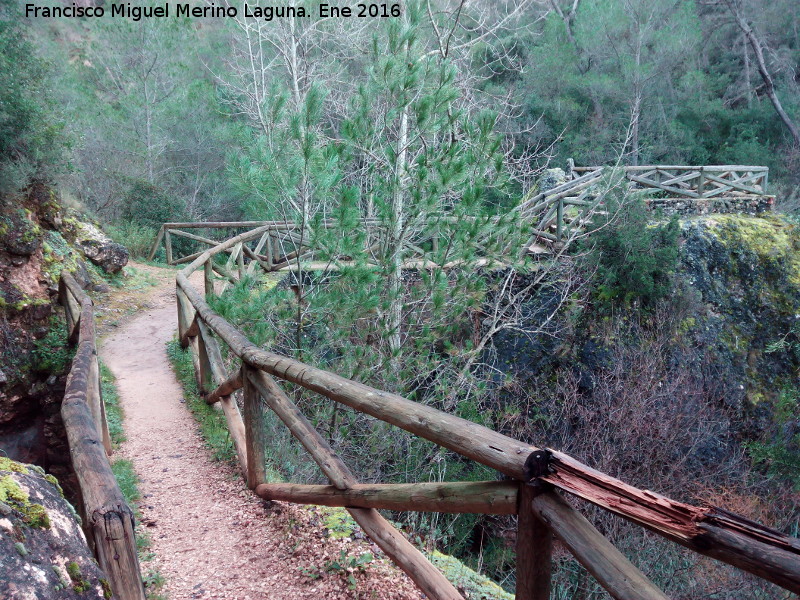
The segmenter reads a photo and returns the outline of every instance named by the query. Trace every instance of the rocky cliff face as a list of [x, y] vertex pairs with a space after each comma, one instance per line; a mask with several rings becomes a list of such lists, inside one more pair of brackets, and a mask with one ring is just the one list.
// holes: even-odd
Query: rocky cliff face
[[[795, 347], [800, 329], [800, 227], [778, 215], [753, 216], [737, 214], [692, 216], [681, 221], [680, 257], [674, 296], [664, 301], [658, 314], [645, 315], [637, 307], [622, 308], [611, 316], [593, 314], [589, 308], [551, 325], [553, 335], [528, 336], [506, 331], [494, 337], [498, 367], [516, 382], [504, 386], [507, 405], [520, 405], [516, 386], [552, 391], [553, 397], [573, 392], [588, 412], [598, 410], [598, 395], [609, 392], [610, 380], [620, 381], [629, 376], [628, 386], [651, 377], [653, 385], [677, 386], [671, 391], [675, 410], [708, 411], [708, 418], [723, 423], [715, 438], [707, 441], [716, 448], [698, 446], [690, 450], [707, 461], [718, 459], [740, 443], [768, 435], [784, 437], [789, 444], [800, 432], [797, 418], [779, 424], [775, 422], [776, 404], [784, 390], [800, 388], [800, 354]], [[542, 320], [555, 309], [539, 296], [523, 309], [534, 317], [541, 312]], [[555, 408], [539, 396], [537, 419], [553, 419]], [[625, 371], [645, 367], [653, 372], [634, 376]], [[682, 405], [678, 396], [695, 398], [694, 405]], [[788, 342], [779, 350], [774, 349], [781, 340]]]
[[77, 213], [63, 209], [54, 191], [45, 185], [37, 183], [23, 197], [0, 199], [0, 448], [5, 456], [39, 465], [60, 476], [68, 472], [68, 451], [59, 414], [65, 376], [71, 359], [71, 350], [67, 348], [63, 311], [57, 306], [58, 280], [62, 269], [69, 269], [85, 288], [102, 285], [102, 274], [118, 272], [127, 261], [127, 253], [124, 248], [106, 238], [95, 225], [89, 224]]
[[[768, 351], [779, 341], [791, 335], [800, 317], [800, 227], [777, 216], [755, 218], [738, 215], [717, 215], [683, 222], [683, 240], [680, 275], [699, 296], [701, 302], [695, 322], [687, 324], [686, 337], [715, 355], [719, 376], [725, 386], [727, 399], [755, 418], [784, 386], [797, 386], [800, 373], [800, 357], [794, 352]], [[747, 425], [756, 428], [763, 424], [756, 421]]]

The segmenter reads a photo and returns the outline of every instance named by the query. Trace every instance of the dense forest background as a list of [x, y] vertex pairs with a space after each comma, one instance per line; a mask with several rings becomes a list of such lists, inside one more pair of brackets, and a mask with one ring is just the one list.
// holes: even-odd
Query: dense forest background
[[[797, 535], [797, 491], [800, 481], [798, 406], [800, 242], [791, 222], [800, 207], [800, 15], [795, 0], [661, 0], [406, 2], [400, 19], [24, 19], [15, 0], [0, 0], [0, 194], [9, 202], [36, 180], [57, 188], [63, 200], [100, 219], [114, 238], [142, 259], [162, 222], [284, 218], [309, 225], [315, 246], [332, 256], [353, 256], [356, 267], [335, 277], [312, 273], [287, 284], [245, 281], [214, 302], [214, 308], [264, 346], [454, 413], [517, 437], [563, 449], [626, 482], [690, 501], [709, 500]], [[469, 268], [402, 274], [400, 264], [410, 232], [434, 225], [446, 245], [422, 249], [440, 266], [453, 259], [474, 265], [476, 246], [490, 258], [528, 237], [508, 209], [539, 187], [548, 168], [566, 167], [569, 158], [579, 165], [650, 164], [741, 164], [770, 166], [769, 190], [789, 219], [727, 216], [708, 223], [653, 220], [620, 190], [608, 192], [611, 221], [565, 260], [532, 265], [526, 258], [507, 271], [486, 275]], [[296, 400], [364, 481], [488, 479], [496, 475], [434, 447], [292, 389]], [[618, 520], [591, 513], [602, 530], [674, 597], [782, 598], [781, 592], [731, 569], [719, 569]], [[513, 590], [513, 525], [502, 519], [400, 515], [421, 545], [446, 547]], [[602, 597], [584, 570], [566, 556], [558, 556], [557, 591], [565, 598]], [[318, 481], [276, 425], [272, 468], [291, 481]], [[359, 217], [374, 217], [384, 226], [375, 245], [359, 225]], [[314, 229], [324, 218], [337, 221], [334, 230]]]
[[[783, 202], [795, 201], [798, 172], [798, 142], [770, 99], [777, 98], [796, 135], [800, 100], [800, 24], [795, 2], [609, 0], [600, 2], [515, 0], [503, 2], [427, 2], [419, 6], [414, 40], [429, 66], [448, 64], [453, 106], [471, 118], [488, 108], [502, 141], [510, 183], [503, 192], [518, 198], [533, 185], [535, 173], [548, 166], [563, 167], [570, 156], [578, 164], [761, 164], [771, 167], [771, 182]], [[389, 42], [392, 19], [153, 19], [24, 19], [17, 15], [14, 25], [24, 29], [36, 53], [5, 71], [6, 76], [30, 69], [28, 94], [47, 105], [47, 118], [31, 120], [31, 137], [59, 134], [67, 149], [59, 179], [63, 189], [108, 223], [152, 225], [170, 219], [204, 220], [244, 215], [261, 217], [276, 209], [276, 187], [285, 184], [266, 174], [256, 182], [249, 166], [265, 160], [276, 144], [290, 144], [289, 122], [315, 92], [319, 97], [314, 117], [319, 146], [348, 137], [343, 125], [357, 114], [359, 103], [399, 103], [397, 98], [383, 97], [373, 73]], [[51, 162], [58, 144], [42, 143], [48, 154], [34, 160]], [[159, 197], [158, 209], [146, 209], [148, 197]], [[7, 0], [5, 12], [16, 8]]]

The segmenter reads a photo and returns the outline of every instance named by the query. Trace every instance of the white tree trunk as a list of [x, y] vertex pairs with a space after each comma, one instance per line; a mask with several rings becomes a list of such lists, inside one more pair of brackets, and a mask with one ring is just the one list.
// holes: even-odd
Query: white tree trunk
[[395, 188], [392, 196], [390, 234], [390, 269], [388, 281], [389, 304], [389, 312], [387, 320], [387, 328], [390, 350], [395, 353], [401, 346], [401, 329], [403, 301], [402, 296], [402, 278], [404, 211], [404, 185], [407, 155], [408, 121], [408, 109], [406, 105], [403, 110], [400, 117], [400, 128], [397, 141], [397, 149], [395, 165]]

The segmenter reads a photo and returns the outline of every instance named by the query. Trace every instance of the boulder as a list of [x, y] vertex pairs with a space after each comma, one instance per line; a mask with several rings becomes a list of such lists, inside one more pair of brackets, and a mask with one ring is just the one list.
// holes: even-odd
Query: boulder
[[125, 247], [113, 241], [95, 224], [88, 221], [86, 217], [74, 211], [69, 211], [63, 220], [60, 232], [66, 240], [79, 250], [85, 257], [108, 273], [117, 273], [127, 264], [129, 256]]
[[5, 458], [0, 458], [0, 561], [4, 565], [0, 572], [0, 598], [11, 598], [18, 600], [102, 599], [111, 597], [109, 583], [95, 561], [88, 547], [77, 516], [73, 508], [63, 496], [57, 481], [38, 467], [15, 462]]
[[539, 178], [538, 183], [538, 191], [543, 192], [547, 191], [562, 184], [567, 182], [568, 178], [564, 170], [560, 168], [551, 168], [545, 170]]
[[112, 274], [118, 272], [127, 264], [129, 256], [127, 249], [123, 246], [106, 238], [105, 240], [89, 239], [78, 241], [78, 246], [87, 258], [107, 272]]

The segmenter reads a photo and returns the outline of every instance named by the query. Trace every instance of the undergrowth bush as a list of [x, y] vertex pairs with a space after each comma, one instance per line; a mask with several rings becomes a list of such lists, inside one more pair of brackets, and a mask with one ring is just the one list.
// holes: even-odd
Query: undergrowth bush
[[39, 371], [57, 375], [65, 374], [69, 369], [76, 350], [68, 346], [67, 339], [66, 324], [63, 318], [53, 315], [50, 319], [48, 331], [44, 337], [36, 341], [33, 353], [35, 360], [35, 368]]
[[610, 312], [614, 304], [628, 305], [635, 301], [645, 308], [652, 308], [656, 302], [669, 294], [673, 286], [672, 276], [677, 266], [679, 253], [678, 242], [680, 231], [677, 217], [673, 216], [666, 224], [652, 223], [652, 215], [639, 199], [626, 199], [610, 196], [606, 206], [609, 218], [597, 228], [587, 240], [586, 257], [590, 268], [595, 270], [597, 308], [604, 312]]
[[193, 363], [189, 352], [181, 347], [179, 341], [173, 340], [167, 344], [167, 353], [175, 373], [182, 386], [185, 400], [199, 426], [206, 444], [210, 449], [215, 460], [232, 462], [236, 460], [236, 452], [228, 431], [224, 416], [221, 411], [216, 410], [214, 406], [209, 406], [199, 394], [195, 379]]
[[106, 231], [113, 240], [127, 248], [131, 257], [140, 260], [147, 259], [158, 232], [158, 227], [148, 225], [134, 222], [124, 221], [120, 221], [112, 225], [106, 226]]

